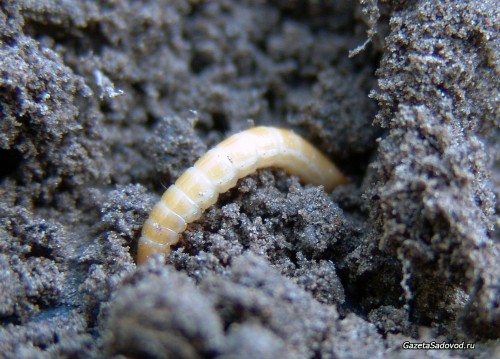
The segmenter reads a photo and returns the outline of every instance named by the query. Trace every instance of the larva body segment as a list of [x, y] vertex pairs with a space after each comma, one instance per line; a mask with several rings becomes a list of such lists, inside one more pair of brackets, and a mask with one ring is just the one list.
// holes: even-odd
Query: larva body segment
[[299, 177], [302, 181], [316, 185], [323, 185], [328, 192], [336, 186], [346, 182], [346, 179], [333, 163], [309, 143], [299, 136], [288, 130], [269, 127], [256, 127], [231, 136], [206, 153], [171, 186], [165, 191], [160, 200], [153, 208], [144, 225], [138, 245], [138, 264], [144, 263], [151, 254], [158, 253], [169, 254], [171, 245], [177, 243], [180, 233], [184, 231], [187, 224], [199, 218], [204, 210], [216, 202], [219, 195], [236, 185], [237, 181], [260, 168], [277, 167]]

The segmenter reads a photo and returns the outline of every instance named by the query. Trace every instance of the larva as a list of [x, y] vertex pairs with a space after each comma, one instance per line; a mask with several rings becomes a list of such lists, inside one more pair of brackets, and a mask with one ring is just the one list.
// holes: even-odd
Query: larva
[[219, 195], [236, 185], [237, 181], [260, 168], [271, 167], [278, 167], [308, 183], [324, 186], [325, 190], [330, 191], [336, 186], [346, 182], [346, 179], [334, 164], [308, 142], [289, 130], [267, 127], [256, 127], [236, 134], [228, 138], [202, 156], [196, 163], [179, 177], [176, 182], [165, 191], [160, 200], [153, 208], [143, 227], [141, 236], [139, 240], [137, 260], [138, 264], [144, 263], [150, 255], [157, 253], [170, 254], [170, 246], [177, 243], [180, 233], [184, 231], [189, 223], [198, 219], [204, 210], [216, 202]]

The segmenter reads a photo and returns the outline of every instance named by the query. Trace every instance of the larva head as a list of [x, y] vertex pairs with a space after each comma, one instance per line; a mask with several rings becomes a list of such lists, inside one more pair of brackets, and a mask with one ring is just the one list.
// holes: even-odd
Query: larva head
[[326, 167], [327, 169], [327, 173], [326, 178], [324, 182], [324, 187], [326, 192], [332, 192], [335, 187], [349, 183], [349, 179], [343, 173], [338, 170], [336, 166], [331, 166]]

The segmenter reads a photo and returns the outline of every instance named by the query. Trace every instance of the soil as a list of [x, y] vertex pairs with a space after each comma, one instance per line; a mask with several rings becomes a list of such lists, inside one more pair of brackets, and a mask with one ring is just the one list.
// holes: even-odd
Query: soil
[[[379, 0], [214, 0], [67, 0], [0, 0], [0, 357], [11, 358], [437, 358], [488, 358], [500, 356], [500, 204], [500, 13], [497, 1]], [[211, 147], [230, 135], [256, 125], [270, 125], [292, 129], [312, 142], [341, 168], [351, 181], [329, 193], [276, 169], [265, 169], [243, 179], [185, 231], [169, 257], [155, 256], [144, 266], [135, 267], [137, 239], [150, 209], [169, 185]], [[473, 350], [403, 350], [407, 342], [476, 343]]]

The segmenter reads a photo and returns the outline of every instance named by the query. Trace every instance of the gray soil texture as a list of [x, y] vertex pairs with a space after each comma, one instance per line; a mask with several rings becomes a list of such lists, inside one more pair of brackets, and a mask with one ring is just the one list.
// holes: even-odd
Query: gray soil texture
[[[0, 0], [0, 358], [207, 358], [214, 359], [309, 358], [500, 358], [500, 131], [500, 2], [489, 0]], [[165, 189], [203, 154], [227, 136], [259, 124], [292, 129], [312, 142], [350, 178], [330, 194], [275, 168], [261, 170], [240, 180], [196, 221], [190, 224], [169, 256], [154, 255], [145, 265], [136, 266], [137, 243], [144, 220]], [[404, 350], [404, 342], [476, 344], [474, 349]]]

